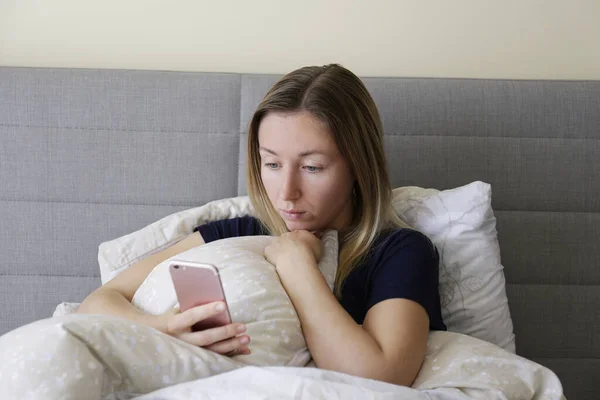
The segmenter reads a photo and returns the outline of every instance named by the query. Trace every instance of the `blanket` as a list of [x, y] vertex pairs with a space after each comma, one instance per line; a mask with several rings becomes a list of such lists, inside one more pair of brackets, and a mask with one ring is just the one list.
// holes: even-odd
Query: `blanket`
[[554, 400], [564, 399], [560, 382], [552, 371], [536, 363], [508, 352], [493, 344], [461, 334], [449, 332], [434, 332], [430, 334], [424, 362], [412, 389], [319, 369], [309, 362], [305, 367], [248, 366], [242, 361], [224, 357], [161, 333], [149, 327], [116, 317], [76, 314], [42, 320], [21, 327], [0, 337], [0, 399], [127, 399], [137, 397], [141, 399], [262, 399], [266, 398], [289, 399], [305, 398], [342, 399], [433, 399], [444, 400], [467, 399], [511, 399]]

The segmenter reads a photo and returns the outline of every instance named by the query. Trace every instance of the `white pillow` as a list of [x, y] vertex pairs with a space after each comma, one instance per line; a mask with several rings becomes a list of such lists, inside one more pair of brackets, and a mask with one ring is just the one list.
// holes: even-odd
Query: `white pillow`
[[515, 354], [515, 338], [505, 288], [505, 283], [496, 228], [496, 221], [491, 204], [491, 186], [486, 183], [477, 181], [467, 185], [449, 190], [440, 191], [415, 187], [396, 188], [393, 192], [393, 205], [399, 215], [414, 228], [429, 236], [436, 246], [440, 255], [440, 290], [443, 320], [450, 331], [466, 334], [495, 344]]
[[[304, 366], [311, 359], [296, 311], [280, 281], [274, 266], [264, 258], [264, 248], [276, 238], [270, 236], [231, 237], [195, 247], [166, 260], [156, 266], [134, 294], [132, 303], [147, 313], [157, 315], [179, 305], [169, 271], [169, 263], [174, 260], [210, 263], [217, 267], [233, 322], [241, 322], [247, 325], [246, 333], [251, 337], [250, 347], [252, 354], [239, 357], [244, 363], [259, 366]], [[337, 231], [330, 230], [323, 235], [324, 253], [318, 267], [332, 290], [337, 269], [338, 251]]]
[[251, 215], [254, 211], [248, 196], [243, 196], [213, 201], [202, 206], [178, 212], [167, 216], [139, 230], [99, 245], [98, 259], [102, 284], [104, 284], [128, 267], [144, 258], [162, 250], [185, 238], [196, 226], [213, 221]]

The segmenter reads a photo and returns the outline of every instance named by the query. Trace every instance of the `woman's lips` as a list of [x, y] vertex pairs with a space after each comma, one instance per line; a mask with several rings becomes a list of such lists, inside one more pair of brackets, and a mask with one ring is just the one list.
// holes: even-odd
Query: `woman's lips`
[[280, 212], [284, 218], [284, 219], [291, 220], [298, 220], [302, 218], [305, 213], [306, 212], [301, 211], [289, 210], [290, 211], [284, 210], [280, 210]]

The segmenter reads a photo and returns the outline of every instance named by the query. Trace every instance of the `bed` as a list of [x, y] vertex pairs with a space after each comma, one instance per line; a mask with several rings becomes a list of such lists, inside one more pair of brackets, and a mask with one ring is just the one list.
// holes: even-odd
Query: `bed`
[[[101, 284], [97, 257], [99, 244], [144, 227], [162, 217], [216, 200], [245, 195], [245, 129], [256, 105], [279, 76], [269, 75], [149, 71], [0, 67], [0, 79], [0, 283], [1, 314], [0, 335], [28, 323], [51, 316], [59, 302], [78, 302]], [[558, 375], [568, 399], [595, 399], [600, 388], [600, 196], [600, 81], [564, 81], [374, 78], [362, 78], [379, 107], [385, 131], [386, 149], [394, 188], [412, 185], [443, 190], [480, 180], [491, 184], [507, 293], [519, 355], [546, 366]]]

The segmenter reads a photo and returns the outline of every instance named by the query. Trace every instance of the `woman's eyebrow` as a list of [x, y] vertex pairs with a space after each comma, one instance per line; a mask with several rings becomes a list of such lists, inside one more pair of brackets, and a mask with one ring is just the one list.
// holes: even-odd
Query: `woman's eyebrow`
[[[309, 150], [299, 154], [300, 157], [304, 157], [315, 154], [323, 155], [327, 155], [327, 153], [319, 150]], [[259, 147], [259, 150], [261, 150], [269, 153], [276, 156], [279, 155], [274, 151], [264, 147]]]
[[316, 154], [319, 155], [326, 155], [328, 154], [324, 152], [319, 150], [308, 150], [310, 151], [305, 151], [307, 152], [300, 153], [300, 157], [303, 157]]
[[272, 150], [269, 149], [264, 147], [259, 147], [259, 150], [265, 151], [271, 154], [276, 155], [278, 154]]

